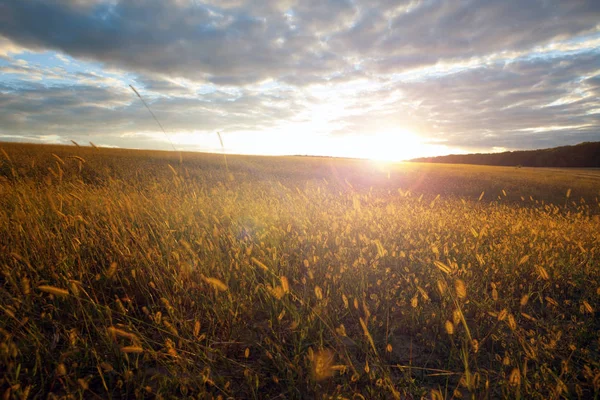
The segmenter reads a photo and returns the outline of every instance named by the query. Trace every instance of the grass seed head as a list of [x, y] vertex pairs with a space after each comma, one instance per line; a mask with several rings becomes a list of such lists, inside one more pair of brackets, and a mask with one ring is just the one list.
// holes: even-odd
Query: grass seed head
[[463, 280], [459, 279], [458, 278], [455, 282], [455, 286], [456, 294], [459, 299], [466, 299], [467, 295], [467, 289], [466, 285]]
[[521, 376], [520, 372], [518, 368], [514, 368], [511, 372], [509, 378], [509, 384], [512, 386], [520, 386], [521, 382]]
[[418, 307], [418, 300], [417, 296], [414, 296], [411, 300], [411, 307], [414, 308]]
[[281, 286], [282, 290], [283, 288], [284, 293], [289, 293], [290, 289], [289, 288], [289, 283], [287, 277], [283, 276], [281, 276], [280, 278]]
[[454, 309], [452, 315], [452, 321], [455, 326], [459, 324], [461, 320], [461, 313], [458, 309]]
[[285, 292], [282, 286], [277, 286], [273, 288], [268, 287], [270, 288], [269, 289], [274, 298], [275, 298], [278, 300], [282, 299], [285, 294]]
[[335, 371], [333, 368], [335, 355], [333, 351], [329, 349], [321, 349], [313, 354], [312, 358], [311, 369], [313, 377], [316, 381], [321, 381], [332, 377]]
[[115, 274], [117, 271], [117, 264], [116, 262], [112, 262], [106, 272], [105, 275], [108, 279], [112, 279], [112, 278]]
[[507, 323], [512, 331], [515, 331], [517, 327], [517, 324], [513, 314], [508, 314], [507, 319]]
[[204, 277], [203, 280], [218, 291], [226, 291], [228, 290], [228, 286], [220, 280], [216, 278], [208, 277]]
[[65, 297], [69, 295], [69, 291], [65, 289], [60, 288], [53, 286], [46, 285], [42, 285], [37, 287], [40, 291], [51, 294], [58, 297]]
[[447, 285], [445, 281], [438, 279], [436, 282], [437, 287], [439, 294], [443, 296], [446, 292], [447, 288]]
[[27, 277], [23, 277], [21, 280], [21, 287], [24, 295], [26, 296], [30, 294], [31, 290], [30, 281]]
[[508, 314], [508, 312], [506, 308], [502, 310], [501, 311], [497, 317], [498, 321], [502, 321], [505, 320]]
[[58, 376], [63, 376], [67, 375], [67, 371], [66, 367], [64, 363], [59, 363], [61, 364], [58, 364], [56, 372]]
[[201, 326], [200, 321], [196, 320], [194, 324], [193, 333], [194, 337], [198, 337], [199, 335]]
[[251, 260], [254, 264], [255, 265], [265, 271], [269, 271], [269, 268], [263, 263], [254, 257], [251, 257]]
[[124, 353], [128, 353], [139, 354], [144, 352], [144, 350], [142, 347], [136, 346], [125, 346], [120, 348], [120, 351]]
[[319, 300], [322, 300], [323, 298], [323, 294], [322, 290], [319, 286], [315, 286], [314, 290], [316, 298]]

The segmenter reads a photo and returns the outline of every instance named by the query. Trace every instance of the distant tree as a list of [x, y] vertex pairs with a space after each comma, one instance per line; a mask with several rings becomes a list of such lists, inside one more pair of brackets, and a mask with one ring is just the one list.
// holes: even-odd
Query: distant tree
[[487, 165], [527, 167], [565, 167], [588, 168], [600, 168], [600, 142], [586, 142], [572, 146], [565, 146], [548, 149], [508, 152], [488, 154], [477, 154], [455, 155], [415, 159], [410, 161], [421, 162], [466, 164]]

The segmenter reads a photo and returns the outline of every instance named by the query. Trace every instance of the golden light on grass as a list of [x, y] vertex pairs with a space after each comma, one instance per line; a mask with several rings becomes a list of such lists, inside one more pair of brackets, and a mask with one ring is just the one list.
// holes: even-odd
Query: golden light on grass
[[280, 278], [281, 286], [283, 290], [284, 293], [289, 293], [290, 289], [289, 286], [289, 282], [287, 278], [288, 277], [282, 276]]
[[349, 304], [347, 296], [344, 294], [342, 294], [342, 300], [345, 308], [347, 309], [349, 308]]
[[411, 299], [411, 307], [414, 308], [418, 307], [418, 298], [419, 297], [415, 296]]
[[317, 381], [322, 381], [330, 378], [334, 375], [335, 369], [333, 369], [335, 357], [335, 353], [329, 349], [320, 349], [314, 353], [310, 359], [311, 363], [311, 370], [313, 379]]
[[21, 280], [21, 287], [24, 295], [26, 296], [30, 294], [31, 290], [30, 280], [26, 277], [23, 277]]
[[434, 260], [434, 264], [438, 269], [446, 274], [450, 274], [452, 271], [452, 269], [448, 266], [442, 262], [436, 260], [435, 262]]
[[509, 382], [511, 386], [519, 386], [521, 383], [521, 374], [519, 369], [518, 368], [514, 368], [511, 372], [509, 376]]
[[466, 285], [464, 281], [460, 279], [456, 279], [458, 280], [455, 280], [455, 286], [456, 294], [459, 299], [466, 299], [467, 295], [467, 289]]
[[375, 354], [377, 354], [377, 350], [372, 336], [368, 328], [367, 323], [362, 317], [358, 319], [363, 330], [363, 332], [368, 341], [371, 346], [371, 347]]
[[[436, 387], [442, 394], [478, 398], [497, 392], [509, 397], [540, 398], [555, 397], [594, 393], [598, 364], [593, 351], [597, 337], [594, 321], [598, 293], [596, 237], [600, 229], [597, 187], [567, 171], [554, 175], [533, 170], [413, 164], [381, 165], [362, 160], [317, 159], [306, 157], [258, 159], [228, 155], [229, 168], [237, 174], [234, 182], [227, 180], [222, 156], [188, 154], [184, 165], [175, 165], [176, 155], [167, 152], [143, 153], [101, 148], [53, 146], [49, 149], [5, 144], [11, 161], [0, 154], [0, 262], [1, 276], [0, 317], [0, 367], [9, 379], [10, 396], [22, 398], [28, 387], [32, 394], [51, 387], [67, 397], [121, 393], [159, 395], [199, 395], [276, 398], [280, 393], [317, 396], [356, 393], [355, 397], [418, 398]], [[571, 201], [565, 205], [565, 189], [572, 186]]]
[[142, 347], [136, 346], [125, 346], [120, 348], [120, 351], [124, 353], [139, 354], [144, 352], [144, 350]]
[[42, 285], [37, 287], [40, 291], [51, 294], [58, 297], [65, 297], [69, 295], [69, 291], [65, 289], [60, 288], [53, 286], [46, 285]]
[[286, 292], [285, 291], [282, 286], [275, 286], [277, 287], [270, 288], [270, 291], [274, 298], [275, 298], [278, 300], [282, 299]]
[[114, 339], [118, 337], [124, 338], [135, 342], [139, 342], [139, 338], [134, 334], [118, 328], [112, 326], [108, 328], [107, 327], [107, 331], [110, 336]]
[[446, 293], [447, 289], [447, 285], [445, 281], [441, 280], [437, 280], [436, 283], [439, 294], [443, 296]]
[[544, 267], [538, 265], [536, 268], [539, 278], [543, 280], [548, 280], [550, 279], [549, 275], [547, 271]]
[[452, 321], [455, 326], [458, 325], [461, 320], [461, 314], [460, 310], [456, 309], [454, 309], [452, 315]]
[[513, 314], [508, 314], [507, 319], [507, 323], [512, 331], [516, 330], [517, 326], [517, 324]]
[[454, 325], [451, 321], [447, 320], [446, 319], [445, 325], [445, 329], [447, 334], [449, 335], [453, 335], [454, 333]]
[[63, 376], [67, 375], [67, 371], [66, 367], [64, 363], [60, 363], [57, 367], [57, 371], [56, 371], [58, 376]]
[[112, 262], [107, 270], [105, 274], [108, 279], [111, 279], [115, 274], [117, 270], [117, 264], [116, 262]]
[[444, 400], [445, 398], [445, 397], [440, 390], [435, 389], [431, 389], [430, 396], [431, 400]]
[[256, 258], [255, 257], [251, 257], [251, 261], [252, 261], [254, 265], [258, 266], [260, 268], [265, 271], [269, 271], [269, 269], [266, 265]]
[[203, 280], [208, 284], [214, 288], [219, 291], [226, 291], [228, 290], [228, 286], [220, 280], [216, 278], [208, 277], [204, 277]]
[[323, 298], [323, 294], [322, 290], [319, 286], [315, 286], [314, 289], [315, 295], [318, 300], [322, 300]]
[[505, 320], [508, 315], [508, 312], [506, 308], [502, 310], [501, 311], [497, 317], [498, 321], [502, 321]]

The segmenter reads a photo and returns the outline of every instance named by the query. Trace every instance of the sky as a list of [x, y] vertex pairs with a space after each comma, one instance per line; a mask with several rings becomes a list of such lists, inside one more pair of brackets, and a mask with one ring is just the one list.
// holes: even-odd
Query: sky
[[[359, 157], [398, 160], [434, 155], [544, 148], [600, 140], [600, 0], [449, 0], [445, 1], [337, 0], [0, 0], [0, 141], [95, 144], [99, 146], [275, 155], [290, 154]], [[135, 87], [164, 127], [164, 133], [129, 85]], [[220, 144], [217, 132], [221, 132], [224, 148]]]

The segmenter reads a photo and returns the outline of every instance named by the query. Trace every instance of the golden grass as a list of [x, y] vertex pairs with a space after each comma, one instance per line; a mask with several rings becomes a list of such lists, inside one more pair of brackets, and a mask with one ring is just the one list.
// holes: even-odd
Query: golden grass
[[540, 170], [415, 164], [394, 164], [384, 171], [366, 161], [307, 158], [228, 157], [228, 174], [219, 155], [183, 154], [183, 164], [176, 163], [179, 154], [79, 147], [2, 144], [0, 174], [0, 395], [10, 398], [61, 396], [115, 398], [153, 397], [250, 398], [452, 398], [593, 398], [600, 391], [600, 318], [596, 318], [600, 293], [600, 214], [597, 179], [574, 171], [551, 174]]

